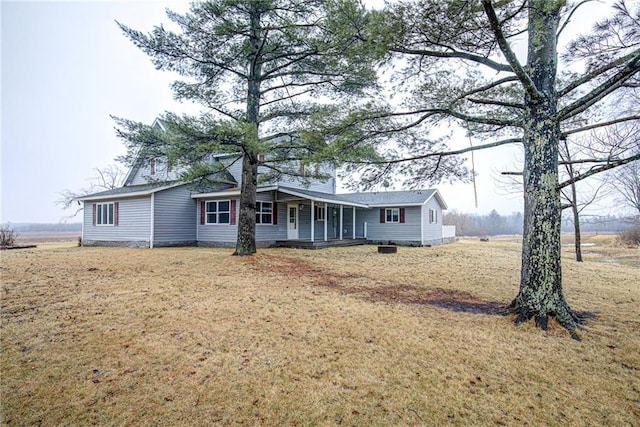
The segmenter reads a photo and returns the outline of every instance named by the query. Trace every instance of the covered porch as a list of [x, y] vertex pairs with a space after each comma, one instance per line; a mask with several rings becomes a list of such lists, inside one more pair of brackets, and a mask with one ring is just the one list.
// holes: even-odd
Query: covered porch
[[318, 248], [332, 246], [343, 246], [365, 244], [367, 237], [367, 225], [358, 214], [358, 209], [366, 209], [367, 206], [344, 199], [338, 195], [329, 194], [300, 189], [278, 187], [275, 193], [275, 199], [278, 204], [286, 206], [286, 239], [280, 239], [276, 242], [276, 246], [282, 246], [312, 248]]

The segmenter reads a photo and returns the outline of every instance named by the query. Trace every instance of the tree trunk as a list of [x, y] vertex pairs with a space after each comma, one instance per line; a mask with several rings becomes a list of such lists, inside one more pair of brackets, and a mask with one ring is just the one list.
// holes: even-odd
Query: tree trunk
[[[581, 244], [580, 219], [576, 184], [574, 181], [570, 186], [570, 196], [567, 196], [564, 192], [565, 198], [569, 200], [573, 218], [574, 232], [574, 242], [576, 261], [582, 263]], [[572, 179], [576, 177], [571, 160], [571, 155], [566, 137], [563, 141], [565, 147], [563, 147], [566, 159], [568, 163], [564, 166], [569, 178]]]
[[233, 255], [237, 255], [244, 256], [256, 253], [255, 224], [256, 191], [257, 187], [257, 171], [258, 165], [256, 161], [252, 161], [252, 156], [246, 154], [243, 156], [242, 173], [242, 179], [240, 200], [236, 249]]
[[549, 316], [555, 317], [559, 323], [574, 333], [579, 321], [564, 299], [562, 288], [561, 255], [561, 212], [558, 173], [559, 142], [560, 130], [558, 121], [555, 117], [557, 109], [557, 98], [555, 90], [555, 79], [557, 67], [556, 36], [561, 1], [531, 0], [529, 11], [529, 46], [527, 69], [538, 95], [527, 94], [525, 100], [527, 118], [524, 135], [525, 162], [524, 167], [524, 221], [520, 291], [506, 311], [517, 314], [516, 325], [535, 317], [536, 326], [546, 329]]
[[263, 34], [262, 35], [260, 3], [256, 2], [249, 2], [250, 12], [250, 46], [249, 61], [250, 65], [248, 78], [247, 95], [246, 132], [243, 144], [242, 178], [236, 249], [233, 255], [245, 256], [256, 253], [255, 219], [256, 197], [258, 174], [259, 121], [260, 91], [262, 64], [260, 59]]
[[573, 200], [571, 208], [572, 209], [574, 228], [574, 239], [576, 262], [582, 262], [581, 243], [580, 218], [577, 203], [577, 194], [575, 186], [575, 183], [571, 185]]

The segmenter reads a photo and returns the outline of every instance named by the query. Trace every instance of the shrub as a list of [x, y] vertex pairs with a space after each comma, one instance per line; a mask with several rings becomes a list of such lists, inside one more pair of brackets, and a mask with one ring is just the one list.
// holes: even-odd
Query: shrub
[[0, 247], [10, 247], [14, 246], [17, 236], [16, 232], [8, 226], [0, 226]]
[[636, 246], [640, 245], [640, 224], [636, 224], [628, 228], [619, 234], [618, 239], [621, 243], [627, 245]]

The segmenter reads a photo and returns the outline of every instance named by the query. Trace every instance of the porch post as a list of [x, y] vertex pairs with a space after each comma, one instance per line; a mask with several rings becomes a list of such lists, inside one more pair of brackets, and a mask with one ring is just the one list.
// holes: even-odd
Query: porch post
[[315, 227], [315, 209], [314, 202], [315, 201], [311, 200], [311, 210], [310, 214], [311, 218], [311, 235], [310, 237], [312, 243], [314, 241]]
[[339, 232], [339, 240], [343, 240], [343, 217], [343, 205], [341, 205], [340, 206], [339, 225], [340, 225]]
[[353, 224], [352, 229], [352, 233], [353, 235], [352, 237], [355, 241], [356, 235], [356, 207], [354, 206], [352, 206], [352, 218]]
[[327, 234], [328, 214], [328, 203], [325, 202], [324, 207], [325, 212], [324, 219], [324, 241], [328, 241]]

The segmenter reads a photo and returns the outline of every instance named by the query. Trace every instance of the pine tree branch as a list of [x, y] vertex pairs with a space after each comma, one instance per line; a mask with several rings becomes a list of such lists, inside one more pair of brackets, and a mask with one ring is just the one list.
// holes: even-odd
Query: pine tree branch
[[580, 78], [572, 82], [562, 89], [558, 90], [558, 97], [562, 97], [569, 93], [578, 87], [596, 78], [606, 72], [621, 65], [631, 59], [638, 54], [640, 50], [637, 50], [629, 54], [621, 57], [609, 63], [586, 74]]
[[574, 116], [584, 111], [620, 87], [635, 74], [640, 71], [640, 51], [636, 51], [635, 56], [625, 67], [613, 76], [608, 79], [602, 84], [579, 99], [568, 105], [561, 110], [556, 115], [556, 120], [561, 121]]
[[510, 76], [492, 82], [480, 87], [471, 90], [467, 92], [463, 95], [457, 98], [459, 100], [474, 94], [483, 92], [491, 89], [501, 85], [505, 83], [514, 82], [519, 80], [517, 76]]
[[589, 2], [593, 1], [595, 0], [583, 0], [574, 6], [556, 34], [556, 40], [558, 40], [561, 34], [569, 23], [573, 15], [577, 10], [580, 6]]
[[633, 116], [629, 116], [609, 121], [605, 122], [598, 123], [591, 125], [565, 131], [561, 133], [561, 138], [566, 137], [571, 134], [582, 132], [619, 123], [629, 121], [636, 120], [640, 120], [640, 115], [635, 115]]
[[487, 66], [497, 71], [508, 72], [513, 72], [511, 65], [499, 63], [483, 56], [470, 53], [457, 51], [446, 52], [418, 49], [411, 49], [396, 47], [390, 49], [392, 52], [418, 56], [423, 56], [445, 58], [450, 58], [467, 60]]
[[623, 159], [616, 160], [601, 166], [593, 168], [587, 172], [583, 174], [581, 174], [558, 185], [558, 189], [561, 189], [574, 183], [582, 180], [594, 175], [605, 171], [611, 169], [630, 163], [630, 162], [640, 160], [640, 153], [633, 156]]
[[503, 140], [481, 145], [474, 146], [456, 150], [436, 152], [423, 154], [421, 155], [398, 159], [386, 160], [376, 160], [354, 161], [349, 163], [358, 164], [388, 164], [388, 165], [418, 160], [435, 157], [444, 157], [462, 154], [473, 151], [477, 151], [509, 144], [519, 143], [523, 142], [521, 138], [511, 138]]
[[511, 108], [521, 109], [521, 110], [525, 108], [523, 104], [507, 102], [496, 100], [489, 99], [473, 98], [467, 98], [470, 102], [479, 104], [490, 105], [494, 105], [506, 107]]
[[[317, 86], [323, 84], [327, 84], [333, 81], [330, 79], [320, 80], [315, 81], [292, 83], [294, 82], [288, 83], [284, 83], [281, 85], [275, 85], [261, 90], [260, 94], [263, 95], [267, 94], [267, 93], [281, 89], [288, 89], [294, 87], [298, 87]], [[301, 93], [307, 93], [307, 91]], [[295, 93], [294, 96], [298, 96]]]
[[516, 56], [501, 30], [501, 24], [490, 1], [492, 0], [482, 0], [482, 3], [489, 21], [489, 23], [500, 48], [511, 68], [518, 78], [531, 99], [535, 100], [541, 98], [542, 94], [538, 91], [530, 77], [519, 62]]

